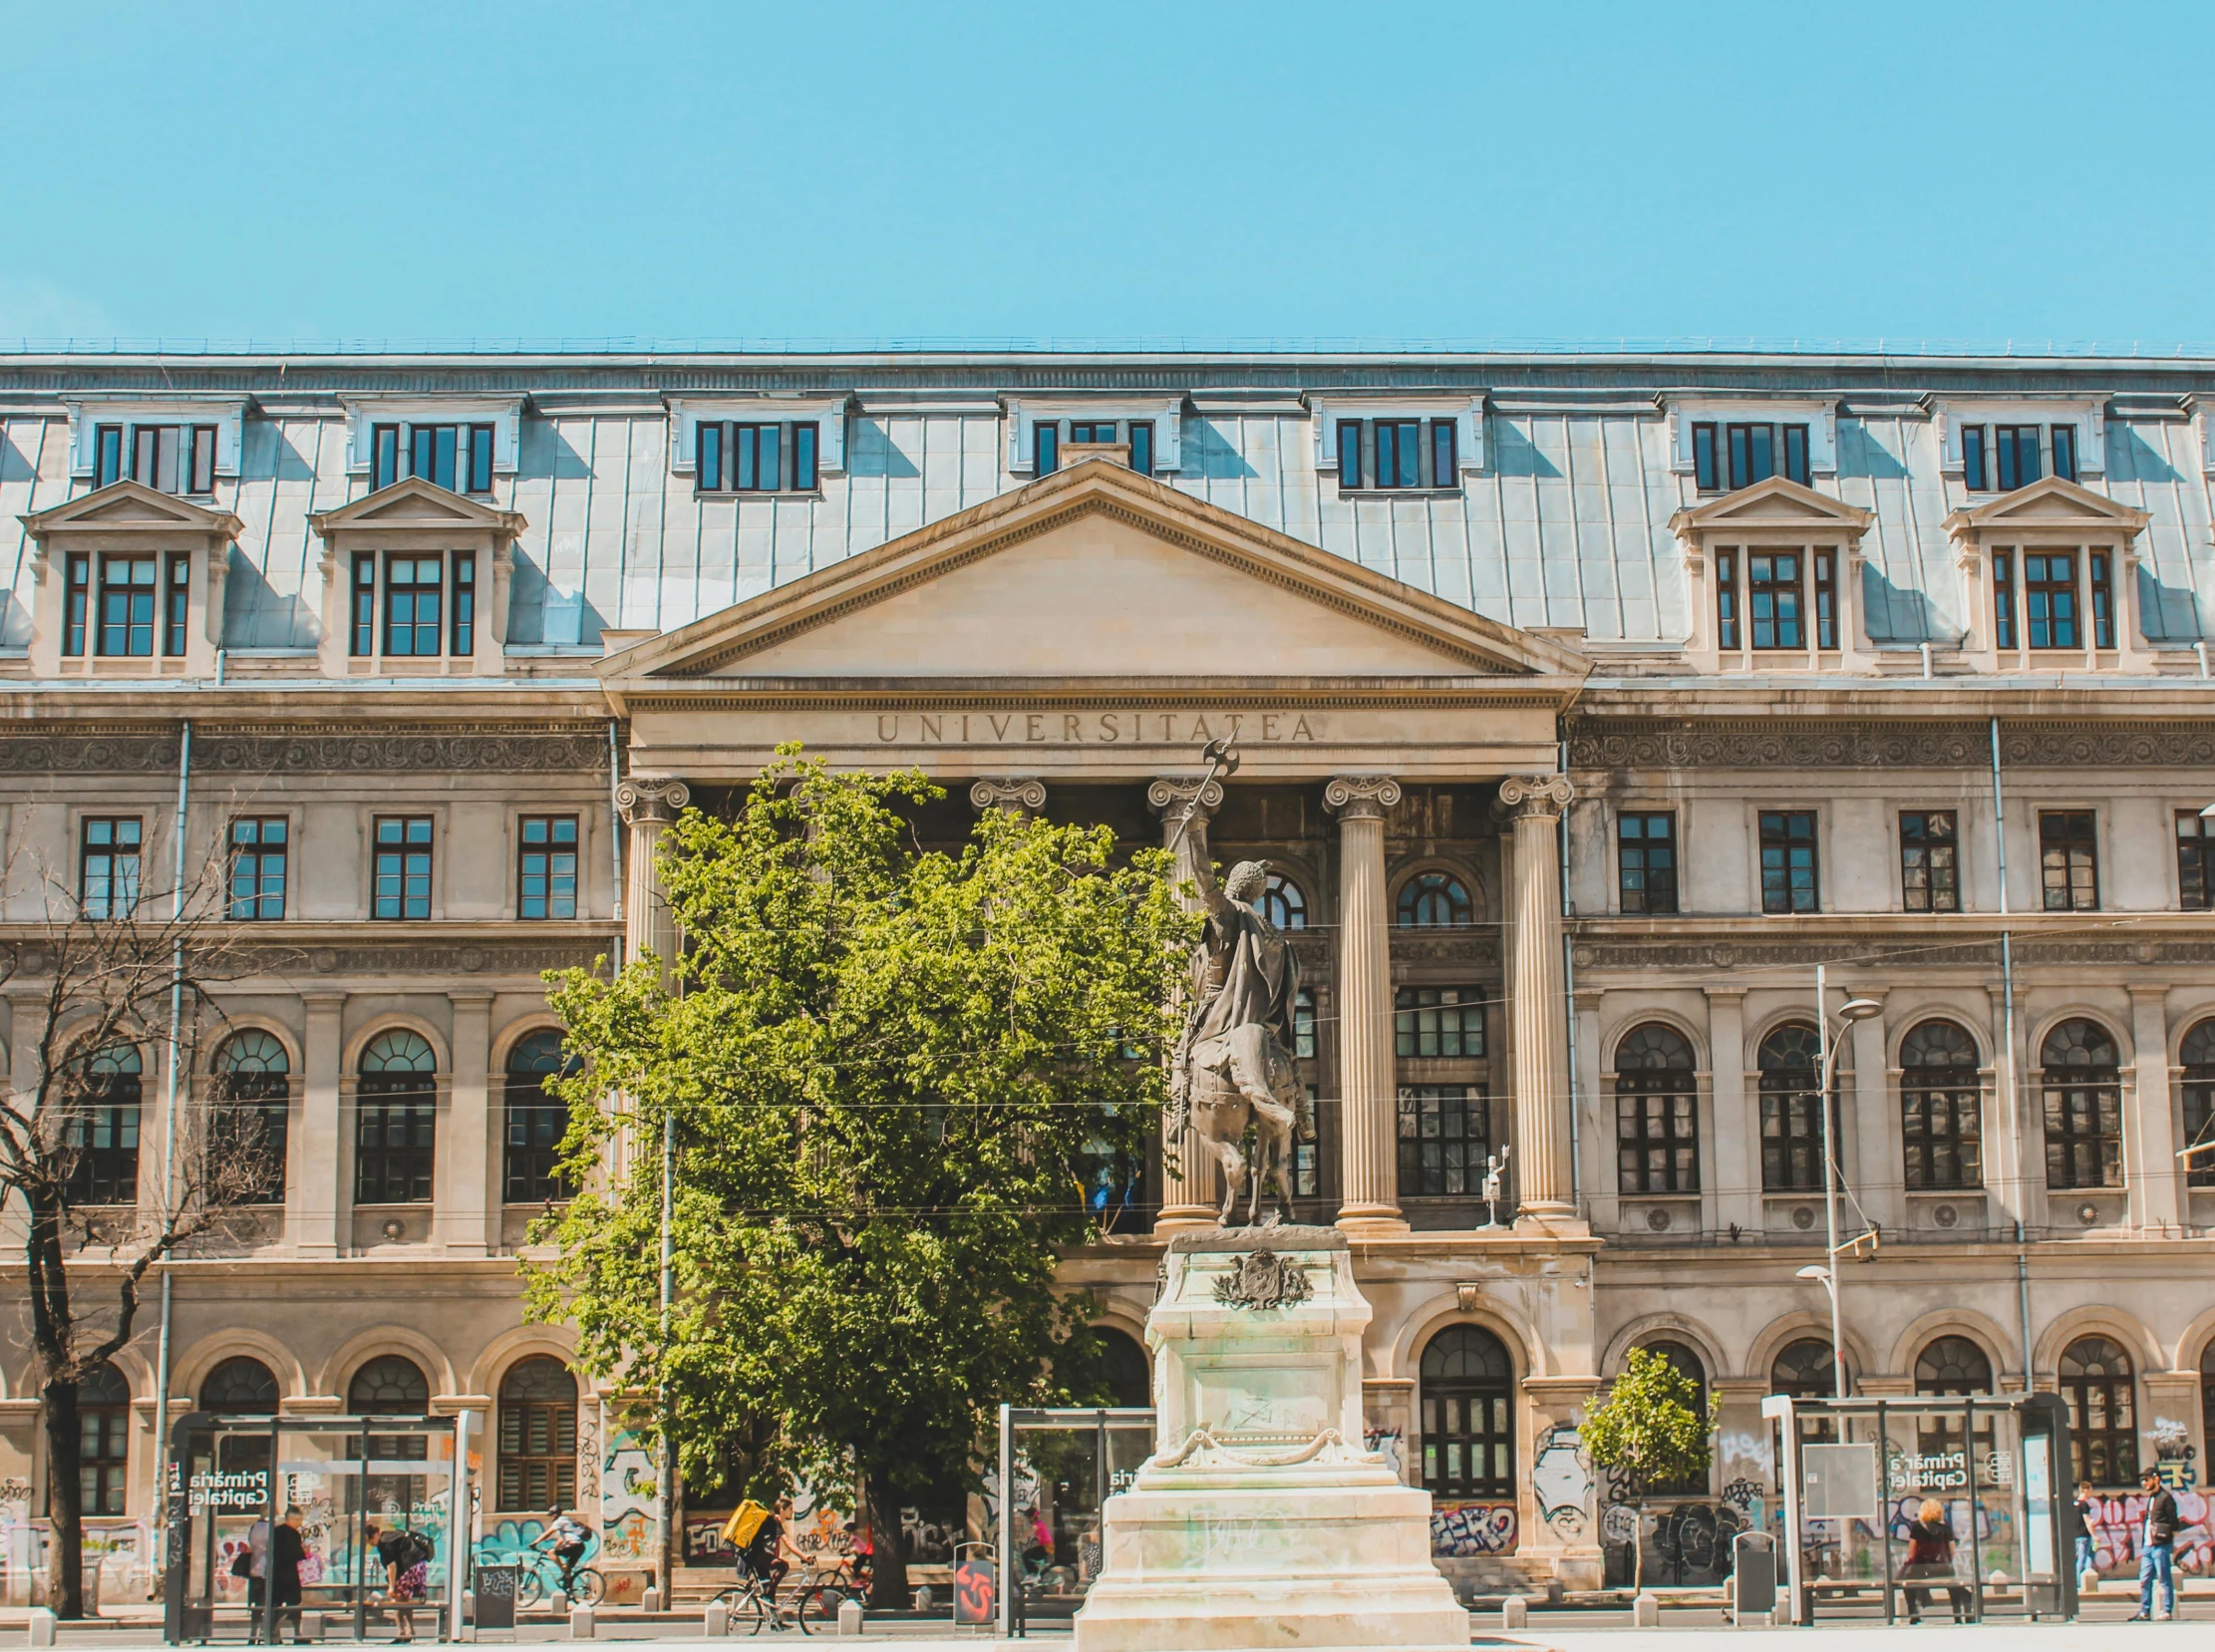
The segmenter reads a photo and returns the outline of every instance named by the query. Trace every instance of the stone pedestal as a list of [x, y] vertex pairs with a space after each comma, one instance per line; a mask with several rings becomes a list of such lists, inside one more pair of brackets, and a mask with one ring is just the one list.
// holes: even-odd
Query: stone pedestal
[[1157, 1409], [1157, 1447], [1128, 1489], [1105, 1504], [1103, 1573], [1074, 1621], [1076, 1652], [1204, 1652], [1214, 1648], [1467, 1647], [1469, 1618], [1430, 1559], [1430, 1494], [1402, 1485], [1383, 1459], [1364, 1450], [1361, 1346], [1372, 1310], [1355, 1284], [1347, 1238], [1329, 1227], [1279, 1227], [1177, 1235], [1169, 1243], [1161, 1292], [1147, 1323]]

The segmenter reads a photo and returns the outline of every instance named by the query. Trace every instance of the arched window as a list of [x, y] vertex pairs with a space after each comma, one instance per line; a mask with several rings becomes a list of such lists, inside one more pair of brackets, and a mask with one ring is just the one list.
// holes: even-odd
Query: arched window
[[1279, 872], [1271, 871], [1267, 876], [1257, 907], [1262, 916], [1278, 930], [1304, 929], [1307, 925], [1306, 897], [1300, 886]]
[[2131, 1487], [2138, 1476], [2133, 1367], [2127, 1354], [2108, 1338], [2095, 1336], [2078, 1339], [2062, 1353], [2058, 1367], [2058, 1387], [2068, 1407], [2073, 1480], [2107, 1487]]
[[1473, 915], [1469, 894], [1461, 882], [1446, 872], [1433, 870], [1419, 873], [1404, 883], [1400, 891], [1397, 907], [1398, 924], [1402, 927], [1468, 926]]
[[1834, 1397], [1835, 1389], [1830, 1345], [1825, 1339], [1809, 1337], [1795, 1340], [1783, 1347], [1772, 1362], [1769, 1393], [1802, 1399]]
[[504, 1196], [507, 1203], [538, 1203], [569, 1198], [571, 1192], [558, 1171], [560, 1146], [568, 1125], [566, 1104], [546, 1092], [543, 1081], [552, 1074], [573, 1075], [580, 1067], [574, 1057], [564, 1060], [560, 1030], [544, 1029], [527, 1034], [514, 1045], [507, 1058], [504, 1097], [505, 1116]]
[[[1812, 1024], [1793, 1022], [1775, 1028], [1762, 1039], [1757, 1054], [1763, 1187], [1769, 1191], [1804, 1191], [1820, 1189], [1824, 1182], [1821, 1145], [1822, 1102], [1818, 1089], [1821, 1055], [1818, 1033]], [[1837, 1109], [1833, 1107], [1833, 1152], [1838, 1139]], [[1833, 1101], [1836, 1097], [1836, 1077], [1834, 1072]]]
[[242, 1203], [280, 1203], [284, 1200], [289, 1115], [289, 1059], [283, 1044], [267, 1031], [249, 1029], [233, 1035], [218, 1048], [212, 1065], [214, 1079], [208, 1123], [210, 1146], [240, 1170], [247, 1187]]
[[428, 1411], [430, 1396], [429, 1383], [420, 1367], [404, 1356], [388, 1355], [372, 1359], [357, 1370], [348, 1387], [348, 1410], [355, 1415], [422, 1415]]
[[1152, 1405], [1150, 1366], [1145, 1352], [1135, 1339], [1115, 1328], [1102, 1326], [1093, 1330], [1099, 1346], [1102, 1376], [1114, 1405], [1143, 1408]]
[[[1694, 1389], [1693, 1409], [1696, 1415], [1705, 1419], [1709, 1408], [1707, 1377], [1704, 1362], [1696, 1350], [1679, 1340], [1659, 1339], [1643, 1344], [1646, 1351], [1662, 1356], [1674, 1371], [1691, 1383]], [[1699, 1472], [1680, 1479], [1654, 1482], [1648, 1488], [1651, 1493], [1662, 1495], [1701, 1495], [1709, 1490], [1710, 1474]]]
[[1436, 1496], [1463, 1497], [1513, 1495], [1516, 1488], [1514, 1458], [1514, 1370], [1508, 1352], [1498, 1338], [1480, 1327], [1462, 1325], [1445, 1328], [1427, 1343], [1421, 1360], [1424, 1486]]
[[1911, 1189], [1975, 1188], [1982, 1185], [1981, 1133], [1981, 1095], [1977, 1046], [1967, 1031], [1947, 1020], [1930, 1020], [1916, 1026], [1903, 1039], [1901, 1097], [1905, 1185]]
[[2055, 1190], [2122, 1186], [2119, 1105], [2120, 1076], [2116, 1046], [2107, 1033], [2091, 1020], [2079, 1018], [2063, 1022], [2049, 1034], [2042, 1048], [2045, 1139], [2049, 1187]]
[[73, 1156], [68, 1192], [69, 1202], [79, 1205], [133, 1205], [137, 1202], [143, 1067], [141, 1052], [133, 1045], [101, 1048], [81, 1065], [82, 1077], [74, 1084], [65, 1139]]
[[577, 1384], [562, 1362], [543, 1355], [520, 1360], [508, 1369], [499, 1386], [497, 1506], [499, 1511], [550, 1511], [569, 1508], [576, 1496]]
[[[2181, 1046], [2183, 1118], [2185, 1145], [2210, 1147], [2186, 1160], [2188, 1185], [2215, 1187], [2215, 1017], [2199, 1022], [2187, 1032]], [[2209, 1435], [2210, 1446], [2215, 1446], [2215, 1435]]]
[[277, 1381], [266, 1365], [251, 1356], [232, 1356], [218, 1363], [201, 1382], [198, 1404], [201, 1410], [233, 1415], [272, 1416], [278, 1412], [279, 1392]]
[[1914, 1365], [1917, 1395], [1946, 1397], [1985, 1396], [1996, 1393], [1992, 1363], [1983, 1348], [1972, 1339], [1954, 1334], [1936, 1339], [1923, 1349]]
[[357, 1094], [356, 1203], [364, 1204], [426, 1202], [433, 1198], [437, 1098], [436, 1055], [426, 1040], [411, 1030], [391, 1029], [374, 1038], [361, 1055]]
[[129, 1383], [113, 1365], [104, 1363], [78, 1382], [78, 1407], [81, 1433], [80, 1464], [81, 1510], [86, 1515], [123, 1515], [126, 1511], [131, 1406]]
[[1700, 1186], [1695, 1056], [1688, 1042], [1664, 1024], [1648, 1023], [1633, 1030], [1617, 1045], [1616, 1084], [1618, 1123], [1619, 1190], [1624, 1193], [1697, 1192]]

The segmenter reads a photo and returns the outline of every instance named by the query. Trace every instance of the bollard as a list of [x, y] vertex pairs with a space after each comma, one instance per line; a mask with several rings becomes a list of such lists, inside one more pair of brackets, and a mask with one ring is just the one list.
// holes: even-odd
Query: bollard
[[859, 1637], [863, 1632], [864, 1611], [861, 1600], [849, 1597], [840, 1601], [837, 1614], [837, 1631], [840, 1637]]
[[649, 1615], [657, 1613], [661, 1610], [660, 1591], [658, 1585], [650, 1585], [644, 1590], [641, 1606], [642, 1612]]
[[551, 1611], [558, 1617], [566, 1615], [570, 1609], [569, 1599], [565, 1591], [558, 1588], [553, 1591], [551, 1598]]
[[704, 1635], [710, 1639], [721, 1639], [729, 1633], [729, 1615], [727, 1603], [720, 1599], [713, 1599], [707, 1603], [704, 1612]]
[[592, 1640], [595, 1635], [594, 1612], [590, 1605], [578, 1605], [571, 1608], [568, 1615], [570, 1638], [574, 1640]]
[[1501, 1624], [1504, 1629], [1519, 1629], [1527, 1627], [1527, 1604], [1520, 1595], [1509, 1595], [1503, 1599], [1501, 1607]]
[[55, 1644], [56, 1624], [56, 1615], [50, 1608], [32, 1608], [29, 1614], [29, 1645], [33, 1647], [51, 1647]]
[[1636, 1595], [1633, 1604], [1634, 1626], [1640, 1628], [1658, 1628], [1660, 1624], [1660, 1604], [1657, 1596], [1648, 1590]]

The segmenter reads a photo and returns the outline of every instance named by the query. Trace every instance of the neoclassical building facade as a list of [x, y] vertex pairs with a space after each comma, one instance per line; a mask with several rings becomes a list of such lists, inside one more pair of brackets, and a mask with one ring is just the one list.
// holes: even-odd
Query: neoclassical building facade
[[[1848, 1379], [1863, 1394], [2061, 1391], [2077, 1413], [2081, 1471], [2115, 1493], [2109, 1558], [2126, 1555], [2124, 1488], [2150, 1464], [2188, 1490], [2187, 1565], [2207, 1562], [2202, 1473], [2215, 1415], [2215, 1156], [2179, 1156], [2215, 1135], [2214, 799], [2214, 362], [1688, 357], [911, 356], [0, 359], [0, 1047], [19, 1086], [35, 1065], [49, 915], [214, 869], [237, 958], [220, 1029], [177, 1054], [179, 1106], [258, 1106], [285, 1166], [241, 1243], [176, 1263], [165, 1377], [151, 1323], [94, 1388], [90, 1506], [128, 1548], [151, 1515], [156, 1400], [302, 1413], [423, 1406], [475, 1419], [486, 1542], [527, 1534], [558, 1503], [597, 1509], [614, 1560], [654, 1557], [633, 1440], [561, 1364], [563, 1333], [523, 1321], [514, 1261], [529, 1221], [557, 1195], [540, 1077], [560, 1059], [539, 973], [669, 943], [653, 848], [682, 808], [718, 809], [788, 740], [845, 766], [922, 768], [947, 789], [917, 830], [952, 843], [983, 808], [1021, 808], [1275, 870], [1262, 904], [1303, 958], [1300, 1059], [1320, 1123], [1296, 1169], [1301, 1214], [1345, 1227], [1376, 1316], [1367, 1357], [1372, 1438], [1436, 1498], [1440, 1562], [1474, 1588], [1512, 1576], [1583, 1588], [1624, 1572], [1625, 1514], [1576, 1450], [1578, 1408], [1635, 1346], [1661, 1347], [1720, 1403], [1716, 1469], [1681, 1499], [1726, 1526], [1775, 1506], [1764, 1394], [1830, 1389], [1830, 1306], [1799, 1270], [1825, 1254], [1820, 1068], [1833, 1035], [1842, 1235], [1873, 1235], [1837, 1267]], [[1214, 1220], [1212, 1170], [1182, 1140], [1094, 1188], [1105, 1234], [1064, 1268], [1115, 1330], [1140, 1335], [1163, 1234]], [[121, 1208], [158, 1193], [168, 1052], [150, 1043], [83, 1170], [88, 1196]], [[34, 1378], [15, 1337], [0, 1356], [0, 1521], [36, 1522], [46, 1495]], [[1200, 748], [1230, 735], [1237, 774], [1205, 785]]]

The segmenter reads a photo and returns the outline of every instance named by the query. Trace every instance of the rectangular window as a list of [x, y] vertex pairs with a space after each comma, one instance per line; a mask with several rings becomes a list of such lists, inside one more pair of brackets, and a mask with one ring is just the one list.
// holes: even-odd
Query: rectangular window
[[2019, 646], [2016, 613], [2016, 597], [2013, 568], [2013, 553], [2007, 550], [1995, 550], [1993, 554], [1993, 574], [1995, 641], [1997, 647], [2010, 650]]
[[1755, 650], [1790, 650], [1804, 648], [1800, 555], [1796, 552], [1766, 552], [1747, 550], [1748, 610], [1751, 645]]
[[1154, 425], [1149, 421], [1132, 421], [1128, 426], [1129, 467], [1141, 475], [1152, 475], [1154, 468], [1153, 444], [1154, 438]]
[[1719, 550], [1716, 554], [1716, 577], [1718, 620], [1718, 644], [1720, 649], [1735, 650], [1740, 646], [1737, 569], [1738, 561], [1736, 550]]
[[1998, 464], [1999, 489], [2005, 493], [2037, 482], [2042, 474], [2040, 427], [2033, 426], [2000, 426], [1995, 428], [1995, 442]]
[[1702, 493], [1721, 492], [1723, 486], [1717, 451], [1717, 426], [1712, 423], [1698, 423], [1693, 428], [1696, 487]]
[[1901, 1086], [1903, 1164], [1906, 1187], [1918, 1190], [1975, 1188], [1982, 1184], [1981, 1124], [1981, 1092], [1973, 1070], [1923, 1069], [1910, 1069]]
[[102, 556], [98, 650], [102, 656], [152, 658], [154, 650], [157, 591], [157, 558], [150, 556]]
[[426, 817], [400, 818], [379, 817], [375, 822], [373, 916], [381, 920], [426, 920], [430, 917], [433, 863], [433, 820]]
[[468, 492], [480, 495], [491, 493], [493, 484], [494, 427], [486, 424], [469, 426], [468, 459]]
[[416, 426], [411, 428], [411, 476], [428, 481], [443, 489], [455, 492], [458, 480], [457, 469], [460, 428], [452, 425]]
[[1688, 1071], [1621, 1070], [1616, 1074], [1618, 1123], [1618, 1187], [1622, 1193], [1691, 1193], [1699, 1190], [1696, 1075]]
[[2095, 814], [2089, 811], [2042, 812], [2039, 818], [2044, 908], [2048, 910], [2094, 910], [2098, 907]]
[[[137, 1202], [142, 1098], [140, 1077], [132, 1073], [95, 1074], [64, 1116], [65, 1139], [75, 1157], [68, 1190], [71, 1201], [85, 1205], [130, 1206]], [[118, 1428], [115, 1455], [122, 1457], [122, 1428]]]
[[1837, 612], [1835, 566], [1836, 551], [1829, 549], [1816, 549], [1810, 553], [1812, 562], [1816, 643], [1818, 649], [1828, 650], [1837, 648]]
[[1899, 818], [1900, 847], [1904, 908], [1911, 912], [1954, 912], [1960, 910], [1957, 818], [1953, 811], [1903, 812]]
[[371, 488], [374, 493], [400, 481], [400, 428], [397, 424], [374, 425], [372, 432]]
[[2073, 649], [2080, 646], [2074, 559], [2072, 552], [2025, 553], [2024, 560], [2025, 611], [2031, 649]]
[[1618, 816], [1618, 839], [1620, 910], [1625, 913], [1672, 914], [1679, 911], [1674, 814], [1665, 812], [1625, 813]]
[[141, 892], [142, 822], [137, 817], [118, 818], [88, 818], [82, 822], [79, 899], [84, 916], [95, 919], [129, 917], [135, 909]]
[[792, 472], [791, 487], [794, 492], [813, 492], [817, 487], [817, 447], [818, 429], [814, 423], [797, 423], [791, 426]]
[[2215, 856], [2211, 856], [2207, 821], [2195, 811], [2178, 811], [2175, 818], [2176, 845], [2181, 908], [2187, 910], [2215, 910]]
[[1455, 486], [1458, 478], [1457, 449], [1457, 426], [1453, 420], [1436, 420], [1431, 423], [1432, 486], [1441, 489]]
[[432, 1075], [379, 1074], [363, 1076], [357, 1100], [356, 1202], [364, 1204], [426, 1202], [433, 1197], [437, 1121], [436, 1080]]
[[1802, 486], [1808, 486], [1810, 478], [1808, 455], [1808, 430], [1806, 426], [1788, 425], [1780, 428], [1784, 460], [1784, 474], [1787, 479]]
[[2057, 425], [2051, 428], [2051, 440], [2054, 476], [2073, 483], [2078, 479], [2074, 446], [2075, 428], [2067, 425]]
[[1759, 814], [1759, 833], [1762, 909], [1766, 913], [1811, 913], [1820, 910], [1815, 813], [1778, 811]]
[[1477, 989], [1464, 987], [1403, 987], [1396, 992], [1395, 1019], [1396, 1056], [1413, 1058], [1473, 1059], [1485, 1055], [1484, 1013]]
[[1374, 486], [1380, 489], [1415, 489], [1422, 487], [1421, 466], [1421, 422], [1380, 420], [1374, 425], [1376, 454]]
[[350, 652], [354, 657], [368, 657], [374, 654], [375, 602], [375, 553], [361, 552], [353, 556], [353, 609]]
[[2049, 1188], [2060, 1190], [2123, 1186], [2124, 1179], [2121, 1161], [2120, 1089], [2114, 1067], [2102, 1068], [2048, 1068], [2042, 1086]]
[[2115, 646], [2113, 595], [2109, 553], [2102, 550], [2090, 550], [2087, 555], [2092, 644], [2095, 648], [2110, 649]]
[[1303, 988], [1296, 995], [1294, 1007], [1294, 1054], [1297, 1060], [1314, 1060], [1317, 1054], [1315, 998], [1311, 989]]
[[453, 560], [453, 591], [450, 651], [454, 657], [467, 658], [474, 653], [475, 597], [474, 571], [475, 561], [474, 552], [455, 552]]
[[723, 491], [724, 425], [704, 422], [696, 426], [696, 487], [699, 492], [713, 493]]
[[1072, 444], [1095, 445], [1115, 445], [1117, 441], [1117, 424], [1113, 421], [1077, 421], [1071, 423], [1069, 439]]
[[384, 653], [389, 656], [437, 656], [441, 646], [441, 610], [444, 556], [439, 553], [388, 553], [385, 568], [384, 619]]
[[1355, 420], [1341, 420], [1338, 425], [1339, 469], [1341, 490], [1359, 490], [1363, 485], [1364, 476], [1362, 464], [1362, 422]]
[[63, 654], [72, 657], [80, 657], [85, 653], [90, 593], [90, 557], [83, 554], [70, 554], [67, 560]]
[[143, 485], [166, 494], [179, 493], [180, 426], [136, 426], [133, 431], [133, 479]]
[[167, 657], [182, 657], [187, 650], [190, 566], [190, 552], [168, 553], [164, 560], [164, 616], [162, 653]]
[[284, 817], [234, 819], [229, 835], [229, 918], [234, 921], [276, 921], [284, 917], [288, 859], [288, 826]]
[[94, 435], [95, 457], [95, 488], [104, 488], [120, 480], [123, 475], [123, 454], [124, 434], [122, 426], [109, 425], [96, 427]]
[[782, 427], [774, 424], [738, 425], [733, 426], [734, 460], [733, 488], [741, 492], [774, 492], [779, 490], [783, 477]]
[[1731, 485], [1734, 491], [1764, 481], [1774, 474], [1774, 427], [1766, 424], [1733, 424], [1727, 427]]
[[1059, 442], [1059, 423], [1052, 421], [1039, 421], [1034, 428], [1034, 471], [1036, 476], [1042, 478], [1051, 474], [1058, 468]]
[[578, 824], [575, 817], [524, 817], [520, 822], [518, 916], [527, 919], [572, 919], [576, 916]]
[[1398, 1100], [1399, 1190], [1402, 1196], [1474, 1196], [1480, 1194], [1489, 1145], [1488, 1104], [1479, 1086], [1402, 1086]]
[[1961, 431], [1961, 444], [1964, 464], [1963, 469], [1965, 490], [1973, 492], [1989, 492], [1990, 484], [1986, 447], [1986, 429], [1981, 426], [1964, 426]]
[[1323, 1142], [1316, 1086], [1309, 1084], [1306, 1088], [1311, 1114], [1318, 1117], [1317, 1140], [1312, 1142], [1295, 1142], [1292, 1168], [1293, 1193], [1297, 1197], [1317, 1197], [1323, 1193], [1323, 1180], [1321, 1172]]
[[195, 426], [190, 428], [190, 448], [186, 491], [195, 495], [204, 495], [213, 493], [216, 432], [213, 426]]

